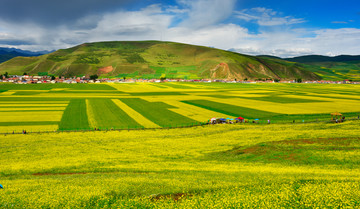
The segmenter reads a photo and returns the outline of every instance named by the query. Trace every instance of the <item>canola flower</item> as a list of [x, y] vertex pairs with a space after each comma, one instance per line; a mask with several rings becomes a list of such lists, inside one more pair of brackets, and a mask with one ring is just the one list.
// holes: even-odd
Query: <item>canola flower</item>
[[[183, 129], [99, 132], [57, 133], [21, 135], [0, 135], [1, 170], [0, 175], [1, 183], [7, 187], [0, 192], [0, 208], [193, 208], [355, 208], [360, 207], [360, 180], [358, 164], [360, 159], [356, 153], [359, 147], [360, 126], [358, 120], [339, 124], [291, 124], [264, 126], [229, 126], [225, 125], [189, 128]], [[280, 152], [286, 153], [289, 149], [293, 153], [317, 156], [318, 152], [328, 158], [309, 161], [302, 159], [280, 158], [271, 161], [272, 156]], [[273, 144], [276, 149], [271, 152], [262, 150]], [[331, 149], [338, 143], [337, 152], [325, 151]], [[249, 153], [238, 154], [234, 153], [238, 149]], [[255, 152], [255, 148], [260, 149], [261, 153]], [[312, 145], [310, 151], [306, 147]]]

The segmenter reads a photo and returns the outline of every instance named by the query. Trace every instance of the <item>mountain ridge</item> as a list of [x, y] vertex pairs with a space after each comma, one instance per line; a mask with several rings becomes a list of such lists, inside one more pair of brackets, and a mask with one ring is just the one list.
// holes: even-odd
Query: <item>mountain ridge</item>
[[61, 49], [51, 53], [37, 57], [18, 57], [0, 64], [0, 73], [4, 73], [6, 70], [11, 74], [22, 74], [25, 72], [29, 74], [37, 74], [42, 73], [60, 76], [88, 76], [94, 74], [101, 76], [113, 77], [158, 78], [163, 77], [172, 78], [195, 79], [205, 78], [220, 79], [274, 79], [291, 80], [300, 78], [308, 80], [320, 80], [319, 76], [305, 69], [302, 65], [284, 60], [257, 57], [208, 47], [185, 44], [173, 42], [151, 41], [111, 41], [109, 42], [103, 42], [85, 43], [66, 49]]
[[22, 57], [40, 56], [51, 52], [48, 51], [41, 51], [35, 52], [27, 50], [18, 49], [14, 48], [0, 47], [0, 63], [4, 62], [11, 59], [15, 57], [21, 56]]
[[291, 58], [285, 58], [284, 60], [295, 62], [305, 63], [324, 62], [345, 62], [356, 61], [360, 61], [360, 55], [343, 55], [333, 56], [315, 55], [305, 55], [303, 56], [299, 56]]

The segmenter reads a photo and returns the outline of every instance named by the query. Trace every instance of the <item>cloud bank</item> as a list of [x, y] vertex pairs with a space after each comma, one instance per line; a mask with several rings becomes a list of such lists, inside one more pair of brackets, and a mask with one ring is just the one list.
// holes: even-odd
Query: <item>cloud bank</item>
[[[2, 4], [7, 7], [0, 7], [0, 46], [7, 46], [30, 50], [51, 50], [70, 47], [86, 42], [125, 40], [161, 40], [208, 46], [253, 55], [266, 54], [284, 57], [289, 57], [310, 54], [337, 55], [342, 54], [359, 54], [358, 46], [360, 45], [360, 29], [356, 28], [324, 29], [314, 29], [302, 27], [302, 23], [308, 22], [305, 18], [291, 16], [270, 8], [260, 7], [239, 10], [235, 9], [236, 0], [223, 1], [219, 0], [178, 0], [172, 6], [159, 1], [149, 5], [145, 4], [139, 8], [126, 7], [135, 1], [125, 0], [109, 0], [105, 1], [93, 0], [73, 0], [71, 6], [57, 0], [52, 1], [38, 0], [29, 1], [19, 0], [3, 0]], [[256, 34], [248, 29], [247, 24], [255, 24], [257, 28]], [[16, 6], [22, 4], [21, 8]]]

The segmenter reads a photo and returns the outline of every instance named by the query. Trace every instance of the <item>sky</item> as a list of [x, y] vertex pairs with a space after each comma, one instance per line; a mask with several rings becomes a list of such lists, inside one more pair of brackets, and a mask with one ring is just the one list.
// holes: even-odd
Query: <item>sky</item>
[[10, 47], [33, 51], [52, 50], [67, 48], [87, 42], [110, 41], [143, 40], [152, 40], [171, 41], [217, 48], [252, 55], [270, 55], [282, 57], [290, 57], [313, 54], [333, 56], [344, 54], [353, 55], [360, 55], [360, 2], [355, 0], [208, 0], [64, 0], [0, 0], [0, 47]]

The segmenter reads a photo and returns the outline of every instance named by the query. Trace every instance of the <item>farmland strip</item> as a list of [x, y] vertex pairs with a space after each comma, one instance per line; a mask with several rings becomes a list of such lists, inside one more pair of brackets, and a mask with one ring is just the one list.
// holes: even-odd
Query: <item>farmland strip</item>
[[144, 116], [137, 112], [133, 109], [124, 103], [117, 99], [113, 99], [112, 101], [120, 108], [123, 110], [131, 117], [141, 125], [145, 127], [146, 128], [158, 128], [159, 126], [146, 118]]
[[21, 126], [38, 125], [56, 125], [60, 122], [54, 121], [20, 121], [16, 122], [0, 122], [0, 126]]
[[58, 129], [58, 125], [56, 124], [51, 125], [49, 124], [44, 124], [40, 125], [24, 125], [6, 126], [0, 126], [0, 133], [13, 133], [11, 132], [18, 133], [22, 133], [23, 130], [26, 130], [27, 133], [36, 132], [52, 131], [56, 131]]
[[236, 116], [240, 116], [248, 118], [261, 118], [270, 117], [278, 114], [276, 113], [268, 112], [255, 109], [238, 106], [222, 103], [206, 100], [190, 100], [186, 101], [182, 101], [182, 102], [200, 107], [214, 111], [229, 115], [236, 117]]
[[88, 119], [86, 111], [86, 104], [84, 99], [72, 99], [64, 112], [63, 116], [59, 125], [59, 129], [62, 130], [85, 129], [89, 129], [90, 127], [89, 126]]
[[96, 128], [98, 126], [96, 122], [92, 107], [91, 106], [89, 103], [89, 101], [90, 100], [86, 99], [86, 107], [88, 119], [89, 125], [92, 128]]
[[132, 118], [109, 99], [89, 99], [89, 107], [90, 105], [93, 113], [93, 117], [96, 122], [97, 126], [102, 129], [106, 128], [110, 129], [111, 128], [117, 128], [121, 129], [126, 128], [141, 128], [143, 127]]
[[192, 105], [188, 104], [178, 101], [166, 101], [166, 103], [173, 106], [178, 108], [171, 108], [170, 110], [187, 117], [200, 122], [204, 122], [213, 117], [222, 117], [227, 118], [232, 116], [212, 111], [207, 109]]
[[35, 115], [34, 112], [22, 111], [18, 111], [16, 112], [1, 112], [0, 115], [0, 122], [15, 122], [22, 121], [26, 122], [35, 121], [60, 121], [63, 113], [63, 111], [37, 111]]
[[174, 107], [161, 102], [149, 102], [139, 98], [121, 98], [120, 100], [145, 117], [157, 124], [163, 127], [166, 127], [178, 125], [183, 125], [187, 124], [198, 123], [197, 121], [192, 119], [176, 113], [168, 109]]

